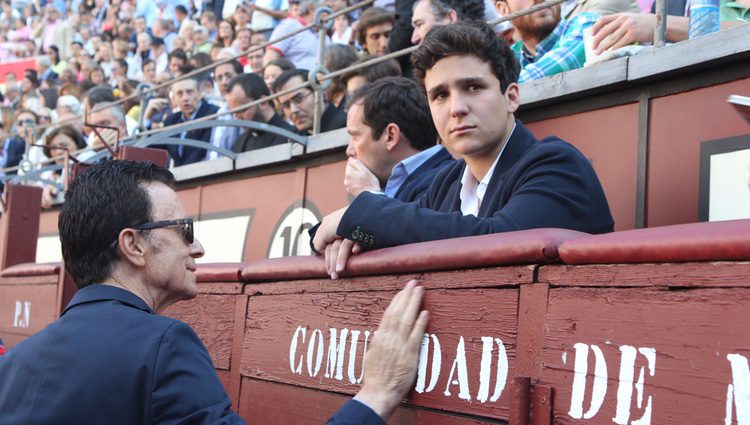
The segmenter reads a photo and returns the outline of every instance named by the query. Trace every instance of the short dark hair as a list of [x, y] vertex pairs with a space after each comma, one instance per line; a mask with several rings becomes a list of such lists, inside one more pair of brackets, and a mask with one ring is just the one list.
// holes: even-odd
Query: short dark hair
[[[227, 85], [227, 93], [231, 92], [235, 86], [240, 86], [247, 97], [254, 100], [260, 99], [262, 97], [271, 95], [263, 79], [258, 75], [254, 73], [240, 73], [232, 78]], [[269, 105], [273, 106], [273, 102], [269, 101]]]
[[429, 1], [433, 15], [439, 18], [444, 18], [450, 9], [455, 11], [459, 21], [470, 20], [484, 20], [484, 0], [418, 0], [414, 3], [415, 7], [419, 1]]
[[179, 5], [175, 6], [175, 12], [179, 12], [178, 11], [186, 15], [188, 14], [188, 12], [186, 8], [182, 5]]
[[424, 79], [426, 71], [432, 68], [437, 61], [449, 56], [472, 55], [489, 64], [493, 73], [499, 81], [501, 90], [504, 94], [510, 84], [517, 82], [520, 71], [520, 65], [509, 45], [505, 40], [498, 38], [493, 30], [484, 22], [471, 21], [473, 22], [460, 22], [448, 25], [437, 26], [430, 31], [422, 44], [411, 56], [415, 77], [424, 88]]
[[152, 36], [150, 45], [153, 46], [165, 46], [165, 43], [163, 38], [157, 37], [153, 37]]
[[143, 69], [141, 70], [145, 69], [146, 65], [151, 64], [149, 63], [154, 63], [156, 62], [152, 59], [147, 59], [143, 60], [141, 68]]
[[288, 81], [297, 76], [301, 77], [303, 83], [308, 81], [308, 75], [309, 71], [304, 69], [291, 69], [293, 70], [288, 70], [279, 75], [277, 79], [273, 82], [272, 88], [273, 92], [278, 92], [282, 86], [284, 86]]
[[88, 99], [88, 103], [89, 107], [93, 110], [98, 104], [102, 103], [106, 103], [115, 102], [116, 98], [111, 87], [107, 85], [102, 84], [93, 87], [88, 90], [84, 93], [83, 99]]
[[387, 77], [367, 85], [356, 91], [349, 102], [349, 106], [360, 103], [364, 106], [364, 123], [372, 129], [372, 135], [375, 139], [379, 138], [390, 122], [396, 124], [413, 148], [421, 151], [436, 145], [438, 137], [431, 115], [427, 99], [415, 81], [402, 77]]
[[[341, 79], [344, 86], [348, 83], [348, 80], [356, 76], [362, 76], [370, 83], [385, 77], [394, 76], [402, 76], [402, 71], [400, 66], [397, 61], [393, 59], [389, 59], [389, 60], [381, 62], [344, 74]], [[353, 63], [352, 66], [355, 66], [373, 59], [375, 56], [367, 55]]]
[[120, 160], [113, 160], [98, 164], [77, 177], [66, 193], [65, 202], [59, 215], [58, 222], [63, 257], [68, 271], [79, 288], [102, 282], [110, 276], [113, 261], [119, 258], [118, 250], [116, 241], [121, 230], [152, 220], [152, 206], [149, 196], [144, 187], [147, 183], [160, 182], [174, 189], [174, 176], [167, 170], [150, 163]]
[[358, 41], [360, 45], [364, 46], [366, 42], [366, 30], [373, 26], [388, 23], [395, 24], [395, 18], [394, 14], [380, 7], [370, 7], [361, 14], [357, 24], [358, 32]]
[[187, 64], [188, 60], [187, 54], [186, 53], [183, 49], [179, 48], [172, 50], [168, 55], [168, 62], [175, 58], [181, 59], [183, 62], [183, 64]]
[[61, 155], [62, 152], [51, 150], [47, 145], [56, 137], [61, 134], [69, 137], [76, 145], [77, 149], [82, 149], [87, 146], [83, 135], [75, 128], [69, 125], [62, 125], [54, 128], [45, 138], [45, 145], [42, 152], [49, 158]]
[[214, 67], [214, 72], [218, 66], [227, 65], [231, 65], [235, 74], [239, 74], [243, 73], [243, 69], [244, 69], [242, 65], [238, 60], [235, 59], [230, 61]]
[[124, 59], [117, 59], [117, 63], [126, 71], [126, 75], [129, 67], [129, 66], [128, 62]]

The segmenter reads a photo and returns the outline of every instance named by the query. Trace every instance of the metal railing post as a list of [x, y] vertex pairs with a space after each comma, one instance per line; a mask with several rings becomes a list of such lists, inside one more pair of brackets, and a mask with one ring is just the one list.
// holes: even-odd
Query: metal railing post
[[656, 23], [654, 35], [654, 46], [657, 48], [663, 47], [666, 43], [666, 28], [668, 9], [668, 0], [656, 0], [655, 8], [656, 16]]
[[333, 10], [324, 6], [316, 9], [314, 17], [314, 22], [318, 29], [318, 58], [317, 67], [310, 72], [309, 79], [312, 83], [315, 98], [313, 124], [313, 129], [312, 134], [319, 134], [321, 127], [321, 119], [325, 106], [324, 84], [321, 84], [317, 74], [322, 68], [324, 71], [324, 63], [327, 32], [333, 25], [334, 20], [322, 21], [323, 16], [332, 14]]

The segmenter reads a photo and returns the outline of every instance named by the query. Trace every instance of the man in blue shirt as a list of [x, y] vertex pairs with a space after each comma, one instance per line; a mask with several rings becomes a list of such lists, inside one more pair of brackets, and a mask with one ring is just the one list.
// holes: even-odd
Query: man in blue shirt
[[[82, 173], [69, 189], [59, 219], [61, 247], [66, 267], [78, 289], [61, 318], [0, 356], [0, 410], [3, 424], [47, 423], [52, 424], [244, 424], [244, 420], [231, 410], [231, 404], [204, 345], [188, 324], [158, 314], [175, 302], [196, 297], [196, 259], [204, 255], [203, 247], [193, 234], [193, 224], [174, 190], [174, 175], [152, 164], [129, 161], [106, 161]], [[424, 290], [411, 280], [386, 309], [374, 340], [368, 345], [363, 386], [359, 393], [329, 420], [333, 424], [383, 424], [414, 384], [420, 347], [429, 313], [419, 311]]]
[[416, 200], [429, 185], [437, 173], [454, 160], [442, 146], [436, 144], [438, 136], [430, 114], [426, 98], [413, 80], [401, 77], [387, 77], [357, 91], [351, 99], [347, 119], [347, 128], [350, 138], [347, 150], [348, 160], [344, 183], [348, 192], [356, 198], [362, 191], [382, 193], [389, 197], [408, 202]]

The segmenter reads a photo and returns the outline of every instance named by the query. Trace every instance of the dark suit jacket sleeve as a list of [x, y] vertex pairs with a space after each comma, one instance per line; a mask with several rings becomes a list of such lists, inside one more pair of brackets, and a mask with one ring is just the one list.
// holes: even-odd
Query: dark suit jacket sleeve
[[374, 249], [411, 243], [545, 227], [562, 228], [592, 233], [611, 231], [611, 218], [607, 204], [597, 178], [586, 158], [564, 142], [540, 143], [514, 167], [501, 183], [487, 189], [483, 202], [495, 202], [492, 212], [485, 217], [465, 216], [459, 211], [439, 212], [445, 198], [457, 197], [455, 191], [460, 191], [460, 183], [449, 185], [440, 181], [449, 173], [441, 173], [425, 195], [416, 203], [406, 203], [365, 192], [359, 195], [346, 211], [337, 229], [337, 235], [359, 242], [365, 249]]
[[216, 373], [208, 353], [196, 334], [189, 326], [181, 322], [175, 322], [164, 334], [157, 354], [152, 391], [151, 410], [152, 423], [168, 424], [187, 423], [214, 424], [245, 424], [243, 420], [231, 410], [231, 403]]
[[327, 425], [385, 425], [385, 421], [371, 409], [365, 405], [353, 399], [348, 402], [328, 420]]

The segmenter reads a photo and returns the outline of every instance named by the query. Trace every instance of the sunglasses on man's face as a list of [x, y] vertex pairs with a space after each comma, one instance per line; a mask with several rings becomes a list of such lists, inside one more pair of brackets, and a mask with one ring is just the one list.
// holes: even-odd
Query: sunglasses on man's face
[[185, 241], [190, 245], [194, 243], [194, 227], [192, 218], [183, 218], [185, 219], [167, 220], [143, 223], [132, 227], [135, 230], [143, 231], [166, 227], [179, 226], [178, 230], [182, 235]]

